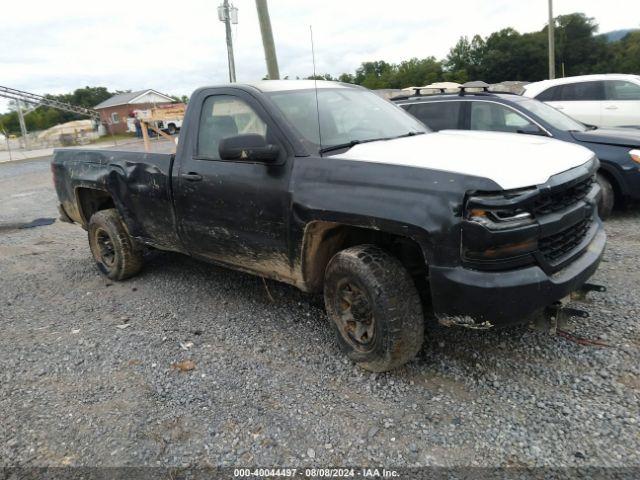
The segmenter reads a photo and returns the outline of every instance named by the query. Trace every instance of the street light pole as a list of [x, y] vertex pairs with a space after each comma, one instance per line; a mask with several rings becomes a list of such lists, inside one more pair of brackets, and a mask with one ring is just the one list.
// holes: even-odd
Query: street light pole
[[555, 24], [553, 14], [553, 0], [549, 0], [549, 12], [548, 33], [549, 55], [549, 79], [555, 79]]
[[269, 79], [274, 80], [279, 79], [279, 71], [272, 30], [267, 3], [267, 0], [256, 0], [256, 6], [258, 15], [262, 38]]
[[236, 81], [235, 65], [233, 49], [231, 29], [231, 24], [232, 20], [231, 15], [231, 9], [228, 0], [223, 0], [223, 4], [219, 9], [219, 19], [225, 23], [226, 36], [226, 40], [228, 56], [229, 79], [232, 83]]

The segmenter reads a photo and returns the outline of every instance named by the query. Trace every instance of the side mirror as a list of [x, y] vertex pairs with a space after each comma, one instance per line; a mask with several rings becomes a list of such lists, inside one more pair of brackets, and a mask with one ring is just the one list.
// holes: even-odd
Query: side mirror
[[219, 144], [219, 155], [222, 160], [258, 161], [268, 163], [276, 161], [279, 156], [279, 149], [277, 145], [268, 144], [264, 136], [255, 134], [243, 134], [222, 139]]
[[537, 126], [533, 124], [528, 124], [524, 126], [517, 129], [517, 133], [524, 134], [534, 135], [547, 136], [547, 134]]

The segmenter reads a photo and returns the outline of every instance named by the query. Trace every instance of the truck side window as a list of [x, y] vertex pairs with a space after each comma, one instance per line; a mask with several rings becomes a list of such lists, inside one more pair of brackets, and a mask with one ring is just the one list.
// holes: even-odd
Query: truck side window
[[406, 106], [407, 111], [433, 130], [437, 131], [445, 129], [459, 129], [460, 111], [461, 102], [449, 101], [451, 102], [430, 102], [414, 104]]
[[511, 109], [499, 104], [486, 102], [471, 102], [470, 130], [494, 131], [515, 133], [525, 127], [538, 128], [524, 117]]
[[214, 160], [220, 160], [218, 148], [220, 141], [226, 138], [243, 134], [258, 134], [266, 137], [267, 125], [247, 103], [236, 97], [225, 95], [215, 95], [207, 98], [204, 103], [199, 124], [197, 155], [203, 157]]

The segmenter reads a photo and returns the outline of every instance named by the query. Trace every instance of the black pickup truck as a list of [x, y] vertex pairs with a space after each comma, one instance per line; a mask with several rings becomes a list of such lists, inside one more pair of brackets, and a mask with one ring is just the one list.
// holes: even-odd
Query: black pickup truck
[[204, 260], [288, 283], [308, 292], [324, 292], [326, 309], [336, 331], [339, 344], [352, 360], [371, 371], [385, 371], [407, 362], [421, 349], [424, 333], [423, 308], [431, 309], [441, 324], [488, 329], [524, 321], [582, 286], [596, 269], [604, 249], [605, 235], [595, 207], [600, 189], [594, 179], [599, 160], [586, 148], [546, 138], [481, 132], [432, 132], [403, 110], [363, 88], [340, 83], [304, 81], [267, 81], [249, 85], [236, 84], [198, 89], [190, 99], [176, 154], [62, 149], [55, 152], [52, 167], [62, 220], [79, 223], [87, 230], [90, 249], [101, 273], [119, 281], [136, 274], [142, 266], [144, 247], [179, 252]]

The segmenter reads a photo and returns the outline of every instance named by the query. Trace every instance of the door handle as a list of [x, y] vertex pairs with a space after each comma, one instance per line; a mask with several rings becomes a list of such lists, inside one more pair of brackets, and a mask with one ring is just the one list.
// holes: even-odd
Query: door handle
[[203, 177], [199, 174], [194, 172], [188, 172], [190, 173], [181, 174], [181, 177], [188, 181], [192, 181], [193, 182], [197, 181], [201, 181]]
[[604, 108], [607, 110], [616, 110], [619, 108], [616, 106], [608, 106]]

